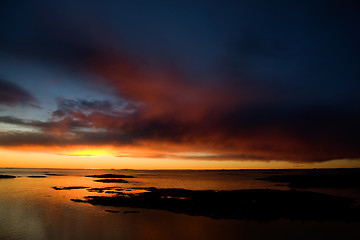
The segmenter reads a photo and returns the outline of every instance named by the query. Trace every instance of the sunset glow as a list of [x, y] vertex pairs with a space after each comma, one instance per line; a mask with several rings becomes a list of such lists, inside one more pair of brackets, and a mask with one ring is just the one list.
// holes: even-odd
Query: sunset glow
[[84, 150], [79, 150], [70, 152], [66, 152], [62, 153], [65, 155], [74, 156], [113, 156], [115, 155], [108, 150], [102, 149], [82, 149]]
[[[5, 4], [0, 35], [0, 149], [13, 153], [2, 157], [0, 166], [19, 166], [29, 160], [15, 158], [16, 154], [47, 154], [47, 160], [33, 157], [33, 166], [49, 167], [60, 158], [71, 165], [59, 164], [63, 167], [95, 165], [99, 167], [162, 168], [277, 168], [302, 166], [307, 167], [360, 167], [360, 120], [359, 77], [357, 51], [358, 29], [345, 18], [337, 17], [336, 24], [322, 25], [336, 16], [331, 7], [318, 14], [312, 7], [299, 8], [284, 3], [282, 14], [275, 16], [264, 10], [273, 7], [269, 6], [253, 11], [257, 7], [235, 1], [230, 4], [217, 3], [207, 5], [184, 3], [153, 4], [145, 2], [140, 6], [128, 3], [103, 4], [94, 2], [88, 4], [72, 3], [26, 3], [23, 8], [11, 3]], [[344, 15], [357, 19], [355, 8], [345, 7]], [[165, 166], [158, 165], [165, 160]]]

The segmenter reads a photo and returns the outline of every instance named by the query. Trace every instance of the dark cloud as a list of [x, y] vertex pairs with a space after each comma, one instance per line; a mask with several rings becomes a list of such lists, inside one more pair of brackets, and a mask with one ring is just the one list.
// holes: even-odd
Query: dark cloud
[[48, 121], [41, 121], [24, 119], [20, 119], [15, 117], [7, 116], [1, 116], [0, 118], [0, 122], [14, 125], [32, 128], [35, 130], [40, 130], [44, 132], [49, 132], [66, 135], [68, 132], [74, 129], [84, 127], [88, 127], [89, 123], [84, 121], [80, 121], [77, 119], [68, 117], [57, 121], [50, 120]]
[[114, 103], [109, 101], [89, 100], [79, 99], [75, 100], [69, 99], [59, 98], [56, 100], [57, 108], [52, 114], [52, 118], [45, 121], [21, 119], [9, 116], [0, 116], [0, 122], [4, 123], [33, 128], [45, 132], [49, 132], [58, 135], [65, 135], [70, 132], [77, 131], [80, 129], [95, 129], [99, 128], [112, 129], [112, 130], [121, 124], [121, 118], [130, 115], [136, 111], [135, 105], [129, 102], [123, 101], [118, 101], [118, 103]]
[[32, 93], [30, 93], [18, 85], [14, 83], [1, 79], [0, 80], [0, 104], [11, 106], [20, 105], [25, 105], [35, 107], [39, 107], [38, 102], [35, 97], [30, 94]]
[[135, 107], [136, 105], [128, 101], [123, 100], [116, 103], [106, 100], [101, 101], [97, 100], [75, 99], [77, 100], [69, 99], [59, 98], [55, 100], [57, 105], [57, 110], [52, 113], [52, 116], [56, 118], [60, 118], [68, 116], [74, 114], [79, 113], [86, 114], [90, 114], [94, 112], [112, 115], [117, 116], [123, 114], [127, 114], [127, 113], [135, 111]]
[[[73, 113], [57, 121], [39, 122], [6, 117], [0, 118], [1, 122], [37, 128], [41, 132], [33, 133], [10, 132], [1, 134], [1, 146], [57, 146], [61, 147], [79, 145], [109, 146], [120, 147], [125, 146], [155, 149], [164, 153], [153, 155], [159, 157], [169, 157], [185, 159], [234, 160], [252, 159], [257, 160], [284, 160], [300, 162], [317, 161], [323, 161], [342, 158], [358, 158], [360, 154], [360, 147], [359, 143], [360, 129], [358, 125], [360, 118], [360, 113], [342, 109], [336, 111], [332, 108], [328, 109], [324, 107], [312, 108], [297, 108], [296, 110], [279, 108], [260, 108], [255, 107], [248, 109], [232, 109], [220, 116], [212, 116], [210, 112], [198, 121], [185, 121], [175, 116], [147, 117], [141, 113], [141, 109], [134, 113], [115, 115], [111, 111], [107, 114], [96, 112], [80, 117]], [[213, 155], [178, 155], [173, 152], [209, 152]]]
[[64, 134], [60, 137], [56, 134], [49, 132], [4, 132], [0, 133], [0, 145], [4, 147], [19, 147], [26, 146], [38, 148], [55, 147], [59, 147], [94, 146], [105, 145], [103, 144], [118, 146], [126, 146], [132, 144], [131, 139], [128, 138], [126, 134], [115, 133], [101, 132], [93, 133], [95, 132], [77, 132], [75, 136], [74, 133], [68, 133]]
[[[139, 4], [99, 4], [95, 1], [85, 5], [79, 2], [69, 4], [56, 1], [42, 5], [30, 3], [21, 7], [9, 3], [8, 10], [2, 17], [7, 21], [0, 21], [0, 50], [15, 55], [52, 63], [65, 69], [72, 69], [109, 86], [118, 99], [118, 102], [87, 99], [70, 99], [60, 98], [56, 100], [57, 107], [49, 120], [37, 121], [20, 119], [9, 116], [0, 118], [0, 122], [34, 128], [36, 133], [9, 132], [0, 134], [0, 146], [16, 146], [20, 145], [41, 146], [104, 145], [143, 147], [160, 151], [152, 157], [176, 157], [186, 159], [240, 160], [244, 159], [305, 161], [323, 161], [338, 158], [360, 158], [360, 153], [359, 70], [359, 27], [358, 5], [353, 0], [341, 4], [337, 1], [324, 1], [280, 2], [256, 1], [252, 3], [234, 0], [222, 5], [219, 1], [209, 1], [205, 4], [170, 3], [158, 4], [143, 2]], [[9, 105], [34, 103], [35, 99], [27, 92], [16, 85], [0, 80], [0, 103]], [[177, 155], [178, 152], [210, 152], [214, 155]]]

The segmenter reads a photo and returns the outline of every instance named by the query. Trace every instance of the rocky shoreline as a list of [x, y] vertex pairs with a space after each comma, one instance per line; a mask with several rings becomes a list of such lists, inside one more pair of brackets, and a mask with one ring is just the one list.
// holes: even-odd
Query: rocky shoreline
[[295, 219], [304, 220], [333, 221], [360, 222], [360, 209], [353, 207], [354, 200], [347, 198], [317, 193], [291, 190], [287, 191], [263, 189], [225, 191], [197, 191], [182, 189], [170, 189], [144, 188], [145, 192], [134, 194], [128, 194], [120, 193], [110, 196], [87, 196], [82, 199], [70, 199], [75, 202], [89, 203], [95, 205], [165, 210], [172, 212], [186, 214], [194, 216], [203, 216], [218, 219], [228, 219], [257, 220], [261, 221], [277, 219]]

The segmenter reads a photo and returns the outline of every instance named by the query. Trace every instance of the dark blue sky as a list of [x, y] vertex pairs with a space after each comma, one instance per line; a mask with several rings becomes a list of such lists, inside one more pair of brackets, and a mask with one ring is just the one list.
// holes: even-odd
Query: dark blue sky
[[[145, 146], [152, 149], [160, 149], [159, 157], [178, 152], [211, 152], [214, 159], [277, 159], [295, 161], [319, 161], [342, 158], [359, 158], [360, 154], [360, 107], [360, 46], [360, 4], [355, 1], [191, 1], [5, 1], [0, 2], [0, 144], [4, 147], [31, 145], [59, 146], [84, 145]], [[172, 147], [162, 150], [164, 143]]]

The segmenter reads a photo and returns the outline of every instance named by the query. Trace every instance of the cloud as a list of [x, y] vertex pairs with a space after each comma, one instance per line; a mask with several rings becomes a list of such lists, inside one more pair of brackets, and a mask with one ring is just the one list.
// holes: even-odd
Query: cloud
[[15, 125], [28, 127], [45, 132], [52, 133], [59, 135], [65, 135], [72, 132], [87, 129], [87, 131], [93, 129], [112, 129], [112, 130], [121, 124], [120, 119], [132, 114], [136, 109], [136, 105], [126, 101], [119, 101], [116, 103], [110, 101], [90, 100], [80, 99], [72, 100], [74, 99], [56, 98], [57, 108], [52, 114], [52, 117], [45, 121], [22, 119], [10, 116], [0, 116], [0, 122]]
[[[360, 154], [358, 137], [360, 133], [358, 125], [360, 114], [349, 110], [318, 108], [297, 110], [268, 108], [232, 109], [221, 115], [212, 116], [210, 112], [197, 121], [186, 121], [182, 118], [177, 118], [173, 116], [157, 115], [150, 118], [142, 113], [142, 109], [138, 108], [135, 112], [118, 113], [113, 107], [106, 113], [93, 110], [105, 103], [89, 104], [95, 108], [85, 115], [70, 111], [67, 115], [56, 120], [52, 119], [46, 122], [32, 121], [8, 117], [1, 117], [0, 122], [36, 128], [39, 132], [14, 132], [0, 133], [0, 145], [6, 147], [16, 147], [23, 146], [42, 147], [46, 146], [66, 148], [84, 146], [111, 146], [121, 152], [124, 147], [134, 149], [130, 155], [134, 157], [145, 157], [189, 159], [224, 160], [284, 160], [298, 162], [324, 161], [332, 159], [347, 158], [358, 158]], [[65, 109], [78, 109], [82, 101], [75, 101], [71, 100]], [[63, 104], [59, 104], [59, 109], [64, 109]]]
[[[275, 16], [266, 7], [264, 11], [246, 11], [241, 15], [236, 8], [229, 24], [222, 22], [228, 16], [226, 11], [203, 15], [218, 16], [204, 24], [196, 25], [192, 18], [186, 20], [192, 24], [178, 29], [171, 27], [178, 19], [161, 19], [165, 25], [151, 23], [151, 17], [135, 18], [141, 27], [128, 29], [122, 18], [103, 16], [94, 8], [79, 15], [77, 10], [73, 13], [49, 4], [43, 14], [36, 14], [30, 27], [37, 28], [29, 38], [18, 38], [16, 33], [28, 28], [18, 27], [18, 32], [9, 27], [7, 34], [0, 41], [5, 49], [33, 59], [41, 59], [46, 62], [55, 62], [65, 69], [78, 69], [81, 73], [109, 86], [118, 98], [117, 102], [89, 99], [73, 99], [57, 98], [57, 106], [48, 120], [36, 121], [5, 116], [0, 117], [0, 122], [34, 128], [35, 132], [4, 132], [0, 134], [0, 145], [5, 147], [28, 146], [112, 146], [121, 149], [125, 146], [139, 150], [131, 156], [171, 157], [186, 159], [237, 160], [249, 159], [264, 160], [286, 160], [299, 162], [322, 161], [338, 158], [360, 158], [360, 123], [357, 60], [352, 61], [355, 55], [352, 50], [346, 56], [348, 49], [337, 42], [344, 43], [351, 49], [358, 38], [350, 34], [343, 34], [342, 24], [327, 24], [325, 29], [318, 21], [308, 27], [307, 19], [302, 19], [298, 16], [320, 21], [319, 15], [313, 13], [311, 7], [304, 7], [301, 11], [293, 4], [284, 4], [282, 16]], [[35, 98], [19, 86], [0, 80], [0, 103], [12, 106], [18, 104], [35, 104]], [[159, 52], [153, 50], [154, 42], [166, 50], [173, 50], [165, 57]], [[180, 39], [169, 38], [165, 33], [175, 29]], [[132, 19], [133, 12], [118, 14], [121, 9], [116, 9], [116, 15]], [[184, 60], [174, 54], [180, 50], [184, 49]], [[251, 25], [254, 18], [265, 25]], [[190, 36], [189, 41], [181, 36], [182, 31]], [[191, 152], [209, 153], [209, 155], [185, 154]], [[197, 36], [196, 26], [204, 32]], [[21, 26], [27, 22], [25, 18], [20, 20]], [[242, 25], [256, 32], [241, 29]], [[233, 32], [240, 32], [239, 36], [233, 36]], [[191, 58], [191, 64], [184, 61]], [[83, 9], [82, 3], [76, 7]], [[174, 46], [167, 49], [166, 44]]]
[[136, 111], [136, 104], [129, 101], [124, 100], [120, 100], [115, 103], [107, 100], [101, 100], [73, 99], [57, 98], [56, 101], [57, 106], [57, 110], [52, 113], [53, 118], [56, 119], [77, 115], [83, 115], [87, 116], [95, 113], [113, 116], [119, 116], [129, 114]]
[[[175, 61], [163, 62], [156, 66], [150, 65], [140, 59], [135, 59], [125, 55], [110, 55], [103, 53], [83, 61], [82, 70], [96, 77], [100, 81], [111, 87], [118, 98], [118, 102], [90, 99], [70, 99], [56, 98], [57, 107], [52, 113], [51, 118], [45, 121], [35, 121], [14, 118], [9, 116], [0, 118], [0, 122], [35, 128], [37, 132], [9, 132], [0, 134], [0, 145], [6, 147], [29, 146], [36, 147], [47, 146], [65, 148], [77, 146], [112, 146], [120, 151], [124, 148], [138, 149], [130, 156], [170, 157], [184, 159], [231, 160], [285, 160], [297, 162], [323, 161], [341, 158], [359, 158], [360, 113], [355, 106], [320, 105], [287, 101], [286, 90], [276, 96], [277, 100], [273, 101], [273, 90], [262, 86], [249, 86], [239, 79], [233, 82], [223, 75], [224, 82], [207, 82], [204, 75], [196, 79], [187, 74]], [[211, 153], [209, 155], [180, 155], [185, 152]]]
[[38, 108], [39, 107], [38, 102], [34, 96], [33, 96], [26, 90], [14, 83], [1, 79], [0, 80], [0, 104], [7, 105], [7, 106], [24, 105]]
[[[56, 99], [57, 108], [52, 112], [51, 118], [45, 121], [35, 121], [14, 118], [9, 116], [0, 118], [0, 122], [35, 128], [37, 132], [6, 132], [0, 134], [0, 145], [4, 147], [28, 146], [33, 147], [58, 147], [63, 148], [95, 146], [111, 146], [121, 151], [124, 147], [133, 149], [129, 155], [133, 157], [165, 157], [182, 159], [231, 160], [285, 160], [297, 162], [323, 161], [341, 158], [359, 158], [360, 154], [358, 137], [360, 133], [360, 112], [352, 105], [346, 106], [306, 104], [283, 101], [286, 97], [278, 96], [280, 100], [272, 101], [271, 94], [262, 94], [264, 87], [250, 88], [240, 80], [232, 82], [225, 78], [223, 82], [213, 82], [202, 79], [194, 79], [185, 73], [176, 62], [162, 63], [156, 67], [124, 55], [112, 56], [101, 54], [83, 62], [82, 69], [104, 83], [111, 87], [118, 98], [117, 102], [89, 99], [70, 99], [60, 98]], [[209, 155], [183, 154], [189, 152], [209, 153]]]

